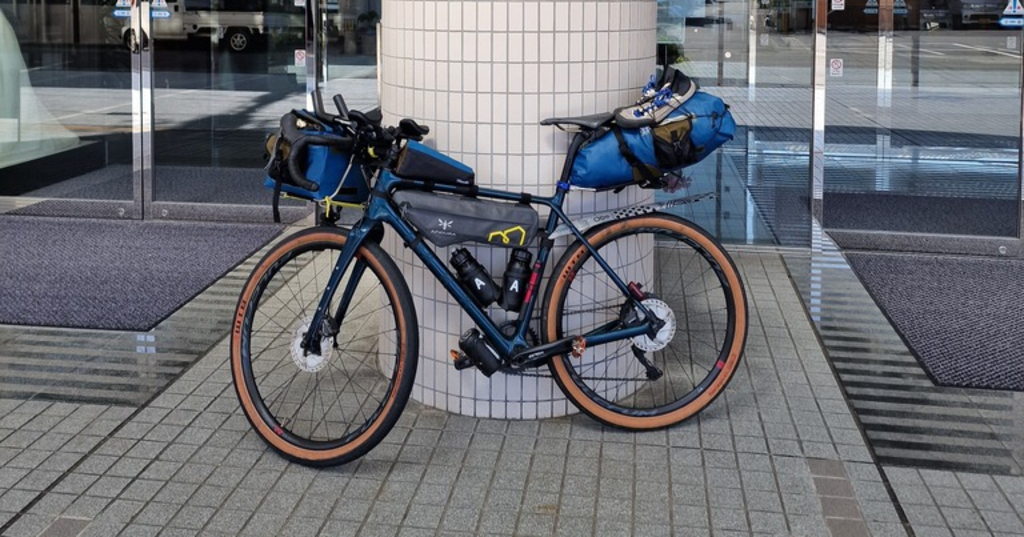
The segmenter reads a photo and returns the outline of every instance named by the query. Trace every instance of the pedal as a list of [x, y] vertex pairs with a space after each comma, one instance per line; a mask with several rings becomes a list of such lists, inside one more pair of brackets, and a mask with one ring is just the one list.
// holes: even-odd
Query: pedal
[[581, 359], [586, 349], [586, 340], [581, 336], [577, 336], [573, 339], [571, 355], [575, 359]]
[[450, 353], [455, 369], [460, 371], [469, 368], [474, 367], [475, 364], [472, 361], [465, 353], [452, 349]]

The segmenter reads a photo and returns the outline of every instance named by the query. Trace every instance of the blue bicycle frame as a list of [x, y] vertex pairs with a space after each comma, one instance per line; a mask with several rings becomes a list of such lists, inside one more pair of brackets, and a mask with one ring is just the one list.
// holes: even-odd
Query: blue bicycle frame
[[[414, 252], [473, 320], [505, 362], [513, 355], [532, 346], [526, 339], [530, 321], [539, 293], [537, 288], [554, 242], [546, 238], [542, 239], [534, 270], [537, 278], [532, 279], [512, 337], [505, 336], [496, 324], [462, 287], [455, 276], [444, 263], [409, 224], [401, 218], [390, 198], [390, 192], [403, 189], [417, 189], [465, 195], [466, 187], [425, 182], [400, 178], [383, 169], [369, 198], [369, 202], [364, 217], [351, 229], [309, 327], [323, 327], [328, 314], [331, 298], [359, 248], [382, 224], [387, 223]], [[565, 222], [570, 230], [582, 243], [623, 294], [624, 299], [630, 299], [645, 321], [633, 327], [614, 329], [610, 326], [601, 327], [583, 336], [587, 347], [643, 335], [654, 337], [657, 331], [651, 320], [656, 319], [629, 287], [589, 243], [561, 209], [569, 186], [563, 181], [552, 197], [531, 196], [488, 188], [472, 188], [475, 197], [520, 202], [526, 198], [531, 204], [544, 205], [550, 209], [544, 237], [550, 235], [560, 222]], [[343, 295], [337, 316], [344, 316], [348, 301], [354, 293], [360, 271], [366, 266], [358, 262], [354, 273]], [[306, 348], [316, 351], [320, 340], [316, 330], [310, 329], [306, 336]]]

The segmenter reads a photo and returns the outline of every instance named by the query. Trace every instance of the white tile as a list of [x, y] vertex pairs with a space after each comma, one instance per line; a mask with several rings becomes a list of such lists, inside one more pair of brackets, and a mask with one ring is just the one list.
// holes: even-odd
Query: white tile
[[527, 63], [523, 65], [523, 81], [524, 85], [523, 90], [525, 94], [536, 94], [539, 89], [539, 65]]
[[435, 2], [424, 2], [422, 25], [425, 30], [432, 31], [437, 29], [437, 7], [439, 3]]
[[452, 32], [448, 34], [448, 47], [447, 51], [448, 55], [448, 60], [452, 62], [457, 62], [462, 60], [462, 34], [458, 32]]
[[569, 47], [570, 43], [569, 38], [569, 34], [565, 33], [555, 33], [555, 48], [556, 52], [554, 60], [558, 62], [565, 62], [570, 61], [570, 52]]
[[[478, 50], [477, 42], [478, 34], [473, 32], [464, 32], [462, 35], [462, 40], [463, 52], [462, 59], [466, 61], [477, 61], [478, 57]], [[481, 60], [486, 60], [486, 58], [481, 58]]]
[[[461, 150], [466, 153], [472, 155], [476, 155], [478, 151], [478, 127], [476, 123], [462, 123], [462, 129]], [[473, 167], [477, 166], [475, 162], [467, 159], [467, 164]]]
[[426, 36], [424, 31], [420, 30], [412, 31], [413, 43], [413, 49], [411, 58], [420, 59], [424, 58], [424, 52]]
[[529, 32], [534, 32], [541, 29], [540, 16], [540, 2], [525, 2], [521, 4], [523, 13], [523, 30]]
[[[510, 33], [506, 36], [508, 37], [507, 46], [507, 61], [512, 62], [522, 62], [524, 59], [524, 35], [520, 33]], [[498, 37], [504, 34], [499, 34], [495, 36], [497, 40]]]
[[509, 72], [508, 85], [508, 91], [511, 93], [522, 93], [525, 91], [524, 74], [524, 65], [516, 63], [508, 65]]
[[555, 61], [556, 57], [555, 42], [556, 34], [550, 33], [540, 33], [539, 36], [540, 58], [539, 57], [540, 62], [545, 63]]
[[491, 66], [492, 88], [492, 92], [502, 94], [508, 92], [509, 87], [508, 80], [508, 65], [503, 63], [496, 63]]
[[448, 2], [436, 2], [436, 26], [438, 30], [446, 30], [450, 28], [449, 17], [450, 17], [449, 4]]
[[567, 36], [568, 41], [569, 61], [574, 62], [582, 62], [584, 58], [584, 50], [583, 39], [584, 35], [581, 33], [573, 33]]
[[591, 31], [597, 28], [597, 14], [599, 3], [593, 2], [586, 2], [583, 6], [584, 11], [583, 15], [582, 28], [588, 31]]
[[582, 81], [583, 86], [582, 91], [589, 93], [594, 92], [597, 88], [597, 65], [593, 62], [587, 62], [582, 65], [583, 70]]
[[463, 2], [439, 2], [442, 4], [447, 4], [449, 13], [448, 16], [448, 28], [451, 30], [456, 30], [460, 31], [464, 29], [463, 18]]
[[504, 32], [509, 29], [508, 12], [508, 3], [504, 2], [494, 2], [492, 5], [492, 13], [491, 17], [493, 22], [493, 30], [496, 32]]
[[478, 12], [477, 22], [474, 28], [481, 32], [491, 32], [493, 28], [492, 3], [488, 2], [480, 2], [476, 4]]
[[473, 64], [453, 63], [449, 63], [449, 71], [450, 77], [449, 86], [451, 91], [461, 92], [464, 91], [470, 81], [466, 79], [465, 67]]
[[578, 96], [583, 90], [583, 82], [584, 76], [583, 65], [579, 63], [572, 63], [568, 65], [569, 77], [569, 91], [573, 94]]
[[568, 32], [570, 28], [570, 6], [568, 2], [561, 1], [563, 2], [550, 2], [554, 4], [554, 28], [556, 32]]
[[472, 31], [477, 28], [478, 20], [477, 14], [479, 3], [474, 1], [462, 2], [463, 8], [462, 24], [461, 28], [467, 31]]
[[544, 1], [539, 3], [539, 26], [537, 27], [540, 31], [547, 32], [555, 31], [555, 23], [554, 19], [555, 15], [555, 2], [549, 1]]
[[[462, 96], [462, 120], [468, 124], [473, 123], [477, 121], [477, 95], [474, 93], [464, 93]], [[469, 140], [465, 140], [463, 146], [465, 151], [470, 151], [465, 143]], [[470, 64], [466, 64], [466, 67], [475, 67]]]
[[[455, 123], [459, 123], [462, 121], [463, 111], [463, 101], [461, 93], [448, 93], [448, 108], [447, 112], [449, 120], [454, 125], [451, 125], [452, 131], [449, 133], [454, 135], [454, 133], [457, 129]], [[456, 146], [452, 146], [452, 150], [461, 150], [461, 143]]]
[[492, 49], [493, 36], [487, 33], [479, 33], [475, 44], [477, 49], [477, 61], [490, 63], [490, 62], [494, 61]]
[[[508, 98], [508, 122], [513, 125], [520, 125], [525, 122], [523, 96], [516, 94], [510, 94]], [[515, 66], [510, 66], [514, 70]]]
[[580, 32], [584, 30], [585, 27], [584, 2], [572, 2], [570, 6], [570, 26], [569, 30], [575, 32]]
[[468, 92], [476, 92], [480, 82], [477, 73], [479, 64], [466, 62], [462, 64], [463, 87], [463, 91]]
[[508, 45], [509, 35], [505, 33], [496, 33], [489, 37], [491, 42], [490, 58], [493, 63], [506, 63], [508, 60]]
[[506, 153], [508, 149], [507, 138], [508, 132], [509, 130], [507, 126], [502, 124], [495, 124], [491, 129], [491, 140], [490, 144], [492, 153]]
[[507, 149], [510, 154], [521, 154], [523, 151], [523, 127], [520, 125], [509, 125], [507, 129]]
[[614, 4], [603, 2], [597, 4], [597, 29], [602, 32], [607, 32], [610, 28], [610, 7]]
[[587, 32], [583, 34], [582, 55], [579, 61], [590, 62], [594, 62], [597, 58], [597, 44], [598, 34], [595, 32]]
[[547, 63], [538, 65], [538, 82], [540, 91], [545, 92], [560, 89], [554, 84], [556, 83], [554, 71], [555, 69], [555, 64]]
[[527, 33], [523, 35], [524, 55], [523, 59], [527, 64], [537, 62], [540, 58], [540, 40], [542, 34], [536, 33]]

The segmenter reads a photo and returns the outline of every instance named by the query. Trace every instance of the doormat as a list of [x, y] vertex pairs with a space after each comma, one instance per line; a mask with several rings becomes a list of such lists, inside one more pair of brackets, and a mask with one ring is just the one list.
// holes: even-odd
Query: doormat
[[918, 196], [890, 193], [850, 193], [826, 192], [824, 196], [824, 228], [829, 229], [844, 229], [982, 236], [1016, 236], [1018, 202], [1011, 199], [956, 197]]
[[976, 388], [988, 388], [1024, 391], [1024, 260], [870, 253], [847, 253], [846, 257], [861, 281], [934, 381], [940, 385]]
[[0, 224], [0, 323], [24, 325], [136, 331], [148, 331], [279, 234], [284, 226], [272, 225], [31, 217], [2, 215]]

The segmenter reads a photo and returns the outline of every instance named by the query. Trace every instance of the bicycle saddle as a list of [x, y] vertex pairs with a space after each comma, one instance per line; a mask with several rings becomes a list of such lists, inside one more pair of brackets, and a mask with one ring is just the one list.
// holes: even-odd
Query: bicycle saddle
[[550, 118], [541, 120], [540, 124], [545, 126], [554, 125], [560, 128], [566, 125], [575, 125], [589, 130], [593, 130], [610, 122], [614, 116], [614, 112], [603, 113], [577, 117], [555, 118]]

